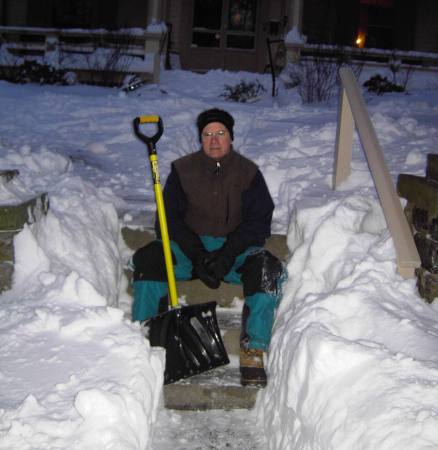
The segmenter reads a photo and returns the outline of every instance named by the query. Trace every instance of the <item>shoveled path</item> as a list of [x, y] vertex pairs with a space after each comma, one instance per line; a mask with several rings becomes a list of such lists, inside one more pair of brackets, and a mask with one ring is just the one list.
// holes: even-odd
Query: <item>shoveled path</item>
[[194, 450], [217, 449], [262, 450], [266, 450], [267, 446], [261, 427], [257, 425], [255, 410], [241, 410], [179, 411], [162, 409], [159, 413], [152, 443], [152, 450]]
[[[257, 388], [241, 388], [238, 361], [240, 326], [243, 305], [241, 288], [223, 283], [219, 290], [211, 291], [196, 280], [178, 283], [178, 293], [186, 298], [189, 304], [205, 302], [214, 299], [218, 304], [216, 312], [223, 339], [231, 364], [180, 381], [165, 388], [162, 407], [158, 414], [151, 446], [152, 450], [193, 450], [216, 449], [263, 450], [267, 448], [262, 424], [257, 421], [254, 403], [258, 392]], [[123, 228], [122, 232], [126, 244], [133, 249], [138, 248], [151, 240], [154, 236], [149, 229]], [[267, 248], [284, 261], [288, 251], [285, 236], [275, 235], [267, 241]]]
[[[210, 407], [223, 409], [210, 409], [198, 411], [175, 409], [167, 409], [163, 406], [158, 415], [152, 446], [152, 450], [193, 450], [216, 449], [266, 450], [267, 446], [263, 431], [263, 426], [257, 422], [256, 412], [253, 407], [255, 399], [259, 390], [255, 388], [243, 388], [240, 384], [240, 377], [238, 369], [238, 357], [229, 347], [230, 364], [178, 382], [170, 387], [192, 387], [193, 391], [181, 391], [182, 396], [177, 394], [173, 400], [177, 405], [198, 405], [202, 408], [205, 401], [211, 400]], [[240, 313], [237, 317], [231, 311], [227, 312], [227, 308], [218, 308], [218, 318], [222, 329], [232, 326], [233, 319], [240, 320]], [[233, 387], [238, 390], [228, 395], [222, 390], [228, 387]], [[248, 404], [249, 409], [234, 409], [238, 405]], [[167, 403], [171, 401], [168, 393], [163, 397]]]

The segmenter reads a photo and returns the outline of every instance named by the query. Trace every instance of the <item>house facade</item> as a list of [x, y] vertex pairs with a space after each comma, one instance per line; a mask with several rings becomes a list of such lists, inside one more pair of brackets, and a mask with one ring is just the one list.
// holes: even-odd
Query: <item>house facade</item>
[[179, 56], [182, 69], [201, 71], [212, 69], [243, 70], [263, 72], [267, 63], [267, 39], [273, 41], [287, 39], [292, 35], [300, 37], [309, 44], [327, 44], [357, 47], [438, 53], [438, 1], [432, 0], [108, 0], [0, 0], [0, 26], [97, 29], [115, 30], [133, 28], [149, 29], [155, 24], [163, 22], [168, 25], [169, 34], [168, 45], [171, 52]]

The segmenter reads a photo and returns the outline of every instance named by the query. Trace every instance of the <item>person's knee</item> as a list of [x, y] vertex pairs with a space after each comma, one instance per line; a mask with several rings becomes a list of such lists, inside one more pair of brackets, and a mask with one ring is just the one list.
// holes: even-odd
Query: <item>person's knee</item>
[[[165, 261], [162, 244], [160, 241], [152, 241], [152, 242], [137, 250], [134, 254], [132, 259], [134, 267], [134, 281], [148, 280], [163, 281], [167, 281]], [[174, 256], [172, 253], [173, 262], [175, 263]]]
[[283, 271], [283, 266], [280, 260], [266, 249], [263, 249], [258, 252], [252, 254], [247, 257], [241, 269], [242, 275], [241, 276], [245, 297], [253, 295], [257, 293], [261, 293], [277, 294], [279, 290], [279, 281]]

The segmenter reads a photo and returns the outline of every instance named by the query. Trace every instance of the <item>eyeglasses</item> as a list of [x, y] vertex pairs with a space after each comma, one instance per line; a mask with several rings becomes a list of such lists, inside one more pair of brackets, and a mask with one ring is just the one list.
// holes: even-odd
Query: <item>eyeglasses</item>
[[222, 138], [226, 135], [227, 131], [225, 130], [220, 130], [215, 132], [208, 131], [210, 132], [203, 132], [202, 135], [203, 138], [211, 138], [214, 136], [219, 137], [217, 138]]

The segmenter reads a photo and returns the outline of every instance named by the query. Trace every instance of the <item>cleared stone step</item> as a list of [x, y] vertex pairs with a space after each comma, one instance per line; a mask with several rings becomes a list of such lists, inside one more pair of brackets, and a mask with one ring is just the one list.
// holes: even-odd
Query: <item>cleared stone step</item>
[[233, 309], [223, 308], [218, 307], [216, 312], [223, 339], [230, 361], [229, 365], [216, 368], [198, 375], [164, 386], [164, 404], [167, 409], [188, 410], [200, 410], [223, 409], [227, 410], [238, 409], [253, 409], [259, 387], [243, 387], [240, 383], [239, 360], [239, 345], [241, 312], [238, 307]]
[[226, 307], [217, 307], [216, 311], [219, 327], [221, 331], [223, 341], [228, 354], [231, 357], [238, 357], [240, 346], [241, 320], [242, 308], [240, 307], [231, 309]]
[[21, 230], [25, 224], [30, 224], [35, 222], [44, 215], [47, 214], [49, 207], [49, 199], [47, 193], [43, 193], [20, 204], [6, 205], [0, 205], [0, 232], [13, 232]]
[[9, 261], [1, 261], [0, 259], [0, 292], [2, 292], [11, 288], [12, 284], [12, 280], [13, 276], [14, 268], [13, 262]]
[[216, 368], [198, 375], [164, 386], [164, 403], [166, 408], [181, 410], [199, 410], [222, 409], [228, 410], [237, 409], [249, 409], [253, 408], [259, 388], [253, 387], [243, 387], [240, 383], [239, 360], [239, 345], [242, 302], [235, 302], [232, 308], [226, 307], [217, 307], [216, 314], [223, 339], [230, 361], [229, 365]]
[[429, 154], [428, 153], [427, 158], [426, 177], [432, 179], [437, 182], [438, 182], [438, 155], [436, 154]]
[[[213, 300], [219, 304], [216, 310], [219, 325], [225, 346], [230, 359], [230, 365], [217, 368], [163, 387], [165, 408], [179, 410], [214, 410], [253, 409], [259, 388], [241, 386], [238, 360], [241, 317], [243, 302], [239, 303], [238, 299], [243, 299], [242, 287], [222, 283], [219, 289], [213, 291], [197, 280], [186, 282], [177, 282], [177, 289], [179, 296], [184, 296], [186, 303], [191, 304], [207, 302]], [[122, 232], [126, 245], [134, 251], [156, 238], [154, 232], [149, 228], [135, 228], [123, 227]], [[286, 260], [288, 256], [286, 236], [274, 235], [267, 242], [266, 247], [274, 254], [282, 260]]]
[[223, 409], [227, 410], [238, 409], [253, 409], [259, 388], [255, 387], [244, 387], [240, 385], [240, 374], [239, 369], [235, 360], [231, 357], [232, 361], [230, 365], [217, 368], [212, 370], [169, 385], [164, 386], [164, 404], [166, 408], [180, 410], [200, 410]]
[[[14, 250], [13, 241], [14, 237], [25, 225], [34, 223], [47, 213], [49, 206], [48, 194], [44, 193], [18, 204], [4, 204], [0, 205], [0, 292], [11, 288], [14, 266]], [[0, 185], [7, 183], [19, 174], [17, 170], [11, 170], [7, 171], [0, 171]]]

